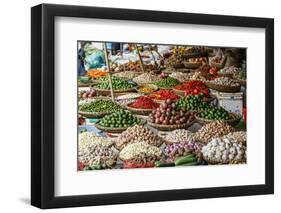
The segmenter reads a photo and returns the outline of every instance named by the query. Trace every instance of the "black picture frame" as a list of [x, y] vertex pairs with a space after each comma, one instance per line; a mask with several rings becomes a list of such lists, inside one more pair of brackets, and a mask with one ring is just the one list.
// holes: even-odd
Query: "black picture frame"
[[[244, 196], [251, 195], [270, 194], [274, 193], [274, 20], [269, 18], [261, 18], [184, 13], [157, 11], [122, 9], [95, 7], [42, 4], [31, 8], [31, 97], [31, 198], [31, 204], [37, 207], [45, 209], [52, 208], [114, 204], [148, 202], [205, 198], [213, 198], [233, 196]], [[55, 175], [54, 166], [54, 140], [55, 124], [54, 97], [55, 93], [54, 76], [54, 21], [57, 16], [69, 17], [92, 18], [156, 22], [226, 26], [231, 26], [257, 28], [261, 28], [265, 29], [266, 36], [265, 71], [266, 75], [265, 82], [266, 95], [265, 100], [266, 104], [265, 117], [265, 133], [265, 184], [259, 185], [253, 185], [209, 188], [169, 190], [122, 193], [64, 196], [56, 197], [54, 194], [55, 184], [54, 179]]]

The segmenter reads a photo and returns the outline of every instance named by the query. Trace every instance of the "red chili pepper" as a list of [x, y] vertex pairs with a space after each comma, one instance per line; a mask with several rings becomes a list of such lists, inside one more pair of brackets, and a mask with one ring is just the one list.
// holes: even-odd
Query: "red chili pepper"
[[204, 82], [196, 80], [194, 80], [182, 84], [175, 87], [176, 89], [185, 91], [185, 96], [190, 95], [203, 94], [207, 96], [209, 95], [209, 90], [207, 86], [206, 86]]
[[181, 98], [172, 91], [170, 90], [160, 90], [158, 91], [153, 93], [149, 95], [150, 98], [158, 100], [164, 100], [168, 99], [175, 100], [179, 100], [177, 99]]
[[141, 109], [156, 109], [159, 105], [160, 104], [156, 103], [150, 98], [143, 96], [140, 97], [134, 102], [128, 105], [131, 107]]
[[124, 161], [123, 164], [123, 168], [149, 168], [154, 167], [154, 162], [138, 163], [128, 161]]

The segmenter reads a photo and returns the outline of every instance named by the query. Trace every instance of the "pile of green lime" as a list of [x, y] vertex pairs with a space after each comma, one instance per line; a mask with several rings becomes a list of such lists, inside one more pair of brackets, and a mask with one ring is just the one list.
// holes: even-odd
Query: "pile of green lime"
[[125, 110], [121, 110], [119, 111], [103, 117], [99, 123], [101, 126], [115, 128], [125, 128], [136, 125], [141, 123], [141, 119], [138, 118], [132, 115], [129, 111]]
[[231, 116], [228, 111], [227, 112], [224, 108], [220, 107], [209, 107], [207, 110], [203, 111], [198, 114], [200, 116], [198, 117], [204, 118], [210, 120], [227, 120], [231, 119]]
[[184, 97], [183, 97], [176, 102], [177, 109], [178, 108], [185, 108], [187, 110], [202, 111], [207, 110], [210, 106], [205, 102], [203, 102], [203, 97], [205, 96], [201, 94], [199, 95], [191, 95]]

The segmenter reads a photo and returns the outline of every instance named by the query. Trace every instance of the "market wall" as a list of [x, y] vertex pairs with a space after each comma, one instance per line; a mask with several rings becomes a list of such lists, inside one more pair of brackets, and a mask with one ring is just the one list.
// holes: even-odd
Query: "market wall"
[[[0, 156], [2, 164], [1, 168], [0, 187], [1, 212], [40, 212], [36, 208], [29, 206], [30, 186], [30, 7], [43, 2], [35, 0], [24, 1], [16, 0], [1, 1], [1, 49], [0, 53], [1, 63], [1, 110], [1, 154]], [[113, 212], [119, 212], [128, 213], [133, 211], [148, 212], [152, 210], [156, 211], [167, 212], [175, 211], [182, 212], [208, 212], [212, 211], [221, 212], [236, 212], [273, 211], [280, 207], [281, 191], [281, 172], [280, 167], [281, 157], [280, 153], [281, 147], [280, 143], [281, 135], [279, 130], [281, 126], [281, 116], [280, 111], [276, 110], [275, 115], [275, 129], [276, 133], [275, 138], [275, 160], [276, 164], [275, 185], [275, 195], [228, 198], [198, 200], [140, 204], [121, 205], [97, 207], [51, 210], [58, 212], [90, 212], [94, 211]], [[271, 17], [275, 18], [275, 58], [278, 59], [281, 54], [281, 47], [280, 43], [281, 33], [281, 18], [279, 2], [270, 0], [266, 1], [249, 1], [239, 0], [226, 2], [217, 0], [185, 1], [176, 0], [172, 1], [135, 1], [125, 0], [121, 1], [107, 0], [108, 1], [98, 0], [94, 1], [88, 0], [68, 0], [51, 1], [45, 0], [44, 3], [50, 3], [99, 6], [112, 7], [120, 7], [141, 9], [164, 10], [187, 12], [233, 15]], [[281, 80], [281, 76], [280, 72], [275, 72], [275, 109], [281, 108], [281, 97], [280, 93], [281, 87], [277, 83]], [[276, 60], [275, 65], [276, 71], [281, 69], [281, 65], [280, 60]]]

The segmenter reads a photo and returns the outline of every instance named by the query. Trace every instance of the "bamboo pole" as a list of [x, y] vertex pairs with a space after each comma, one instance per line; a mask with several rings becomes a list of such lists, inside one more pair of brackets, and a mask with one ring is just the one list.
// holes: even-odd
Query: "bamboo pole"
[[160, 67], [157, 62], [155, 58], [153, 53], [153, 49], [151, 45], [150, 44], [150, 48], [149, 49], [152, 56], [152, 58], [154, 62], [158, 69], [160, 69]]
[[110, 88], [112, 101], [114, 102], [114, 92], [113, 90], [112, 81], [110, 67], [108, 56], [107, 47], [106, 48], [106, 43], [103, 43], [103, 47], [105, 56], [106, 64], [108, 72], [108, 76]]
[[144, 65], [142, 59], [142, 58], [138, 49], [138, 47], [136, 44], [135, 46], [139, 60], [140, 65], [143, 73], [144, 71], [145, 73]]

